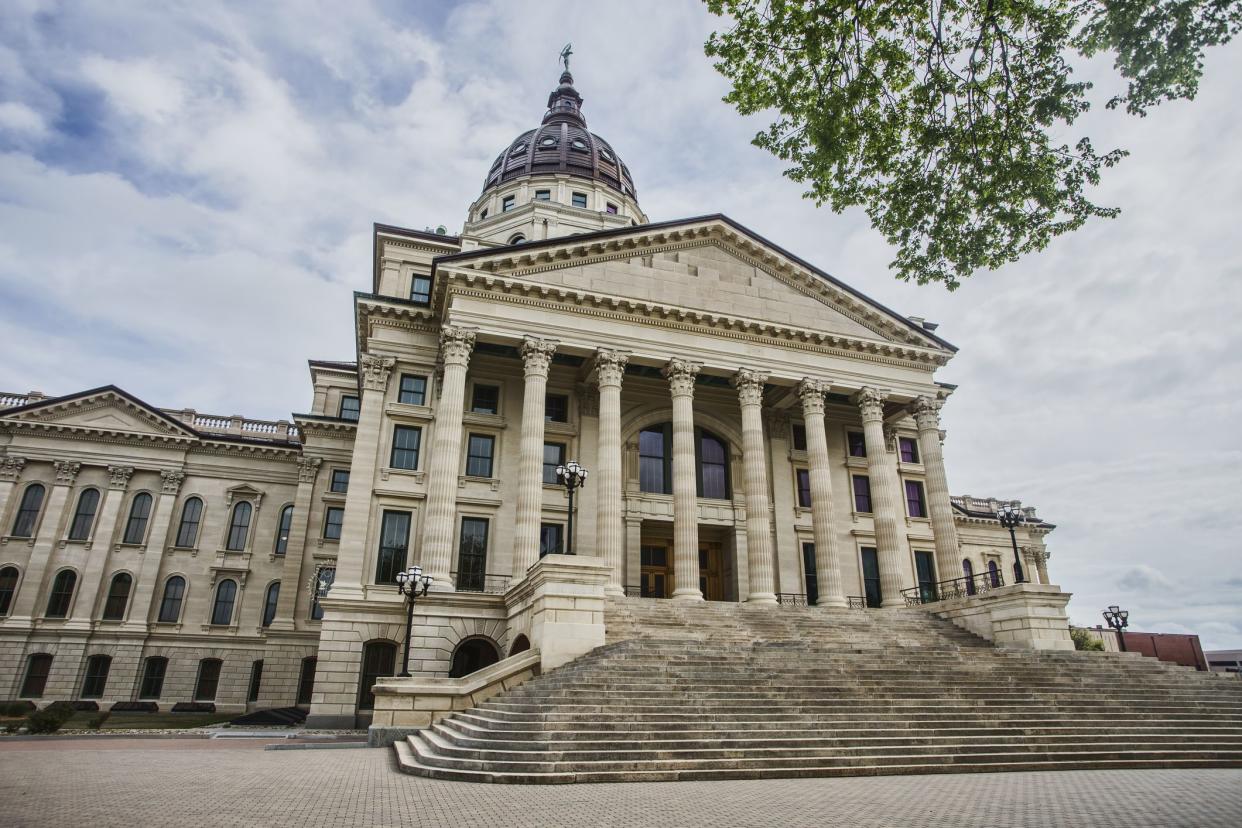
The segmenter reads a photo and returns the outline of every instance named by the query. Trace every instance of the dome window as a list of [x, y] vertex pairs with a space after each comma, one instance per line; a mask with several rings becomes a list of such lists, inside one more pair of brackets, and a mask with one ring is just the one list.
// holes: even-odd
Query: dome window
[[587, 151], [588, 147], [586, 143], [580, 139], [574, 139], [571, 143], [571, 147], [576, 150], [583, 151]]
[[540, 146], [545, 148], [556, 147], [557, 141], [553, 136], [547, 136], [539, 142]]
[[502, 200], [502, 212], [506, 212], [513, 209], [515, 205], [515, 195], [507, 195]]
[[539, 201], [550, 201], [550, 190], [545, 189], [535, 190], [534, 200]]
[[572, 192], [572, 206], [579, 208], [587, 208], [587, 196], [585, 193], [577, 192]]
[[480, 214], [480, 220], [485, 219], [487, 218], [488, 214], [488, 208], [483, 208]]
[[606, 203], [606, 213], [611, 214], [618, 214], [618, 209], [617, 205], [610, 203]]
[[526, 151], [527, 145], [524, 143], [520, 143], [511, 150], [510, 155], [517, 155], [522, 153]]
[[508, 244], [513, 245], [524, 243], [526, 240], [523, 234], [519, 233], [513, 236], [509, 239]]
[[609, 162], [613, 162], [613, 157], [607, 149], [601, 148], [599, 152], [600, 157], [605, 160]]

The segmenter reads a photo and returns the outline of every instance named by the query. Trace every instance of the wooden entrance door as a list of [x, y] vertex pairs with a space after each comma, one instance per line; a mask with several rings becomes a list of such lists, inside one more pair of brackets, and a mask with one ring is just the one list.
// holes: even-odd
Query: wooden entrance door
[[712, 601], [720, 601], [725, 600], [723, 588], [724, 582], [722, 568], [722, 548], [720, 543], [706, 542], [700, 543], [699, 552], [699, 588], [705, 600]]
[[671, 553], [670, 546], [663, 544], [645, 544], [640, 547], [641, 563], [641, 596], [645, 598], [667, 598], [669, 586], [672, 580]]

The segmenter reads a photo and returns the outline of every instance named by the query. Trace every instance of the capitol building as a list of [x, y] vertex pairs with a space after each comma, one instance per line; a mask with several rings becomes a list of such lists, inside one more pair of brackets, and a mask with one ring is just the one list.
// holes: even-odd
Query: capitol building
[[[416, 681], [462, 677], [529, 650], [550, 670], [605, 643], [607, 601], [743, 603], [781, 614], [791, 604], [868, 614], [1012, 584], [1048, 585], [1046, 537], [1053, 527], [1027, 506], [1012, 537], [996, 512], [1015, 501], [954, 495], [944, 453], [971, 436], [944, 432], [956, 386], [936, 379], [957, 351], [930, 322], [890, 309], [720, 213], [652, 222], [640, 205], [638, 183], [616, 147], [587, 129], [581, 97], [566, 66], [540, 123], [500, 149], [458, 235], [375, 225], [372, 285], [351, 297], [356, 339], [353, 353], [309, 355], [310, 402], [280, 422], [162, 407], [110, 384], [71, 393], [0, 393], [0, 699], [94, 700], [99, 703], [212, 704], [222, 713], [298, 707], [324, 727], [364, 727], [376, 713], [376, 685], [400, 671], [406, 644], [407, 605], [395, 576], [416, 563], [432, 581], [414, 607], [408, 669]], [[1061, 607], [1045, 646], [1065, 649], [1064, 594], [1050, 586], [1038, 594]], [[571, 498], [555, 471], [572, 460], [590, 472]]]

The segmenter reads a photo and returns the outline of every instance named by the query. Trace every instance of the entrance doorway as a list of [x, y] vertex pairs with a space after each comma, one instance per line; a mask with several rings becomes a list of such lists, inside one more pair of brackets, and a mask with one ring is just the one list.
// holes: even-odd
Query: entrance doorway
[[641, 561], [641, 598], [669, 598], [668, 589], [672, 581], [671, 546], [667, 544], [643, 544], [640, 549]]
[[705, 600], [712, 601], [725, 601], [724, 588], [724, 581], [722, 565], [722, 547], [720, 543], [708, 542], [702, 542], [699, 548], [699, 588]]
[[936, 583], [934, 571], [933, 554], [927, 551], [914, 551], [916, 570], [921, 599], [925, 602], [935, 601], [937, 597], [936, 592]]
[[877, 552], [875, 548], [863, 547], [861, 553], [862, 572], [864, 582], [866, 606], [872, 608], [879, 608], [882, 603], [881, 583]]

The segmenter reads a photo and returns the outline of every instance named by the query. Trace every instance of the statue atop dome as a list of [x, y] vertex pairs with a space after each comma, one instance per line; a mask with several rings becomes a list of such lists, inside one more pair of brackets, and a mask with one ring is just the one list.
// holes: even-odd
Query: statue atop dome
[[560, 58], [563, 64], [565, 73], [569, 73], [569, 60], [571, 55], [573, 54], [572, 49], [572, 43], [567, 43], [560, 52]]

